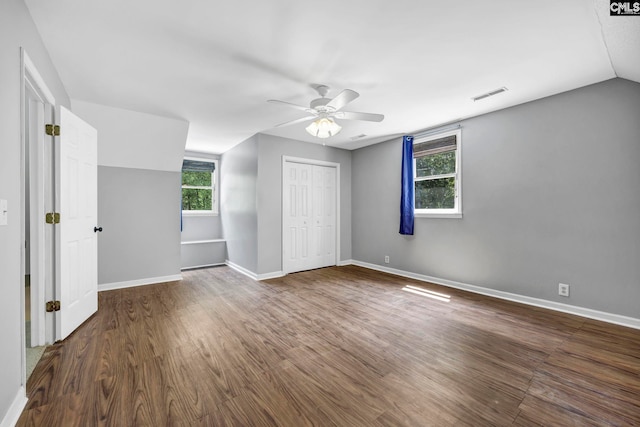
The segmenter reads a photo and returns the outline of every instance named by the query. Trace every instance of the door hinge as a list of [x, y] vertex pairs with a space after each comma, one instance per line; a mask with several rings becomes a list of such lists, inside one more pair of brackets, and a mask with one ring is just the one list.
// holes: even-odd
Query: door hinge
[[60, 309], [61, 304], [60, 301], [56, 301], [48, 301], [46, 304], [46, 312], [50, 312], [59, 311]]
[[60, 213], [50, 212], [52, 213], [46, 213], [45, 218], [45, 222], [48, 224], [59, 224], [60, 222]]
[[60, 127], [59, 125], [47, 124], [45, 126], [45, 131], [47, 135], [54, 136], [59, 136], [60, 134]]

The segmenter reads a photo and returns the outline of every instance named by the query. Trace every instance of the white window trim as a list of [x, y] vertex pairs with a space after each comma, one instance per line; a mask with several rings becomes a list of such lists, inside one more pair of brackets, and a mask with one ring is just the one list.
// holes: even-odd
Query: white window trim
[[[214, 163], [215, 167], [212, 177], [213, 182], [212, 189], [214, 196], [212, 210], [182, 210], [182, 216], [219, 216], [219, 160], [215, 159], [200, 157], [187, 156], [183, 159], [190, 160]], [[189, 186], [183, 187], [181, 186], [181, 192], [183, 188], [202, 188]]]
[[[452, 174], [446, 174], [430, 177], [428, 177], [434, 179], [438, 178], [455, 177], [456, 188], [455, 197], [455, 207], [452, 209], [414, 209], [414, 216], [417, 218], [421, 217], [428, 218], [447, 218], [451, 219], [462, 218], [462, 170], [461, 166], [462, 150], [462, 146], [461, 129], [455, 129], [457, 130], [447, 131], [441, 133], [437, 133], [414, 140], [414, 144], [441, 138], [452, 135], [456, 135], [456, 172]], [[414, 179], [414, 190], [415, 192], [416, 172], [415, 158], [413, 159]]]

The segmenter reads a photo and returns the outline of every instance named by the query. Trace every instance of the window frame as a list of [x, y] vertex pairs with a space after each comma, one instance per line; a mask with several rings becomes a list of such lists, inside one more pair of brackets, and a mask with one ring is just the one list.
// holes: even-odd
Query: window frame
[[435, 133], [415, 139], [413, 145], [454, 135], [456, 136], [456, 149], [450, 151], [455, 151], [455, 173], [435, 175], [426, 177], [417, 177], [416, 157], [413, 158], [413, 180], [414, 198], [416, 182], [454, 177], [455, 181], [455, 193], [454, 208], [450, 209], [422, 209], [414, 208], [414, 217], [442, 218], [462, 218], [462, 184], [461, 157], [462, 147], [461, 128], [454, 130]]
[[181, 197], [183, 189], [212, 189], [212, 210], [181, 210], [183, 216], [219, 216], [219, 187], [218, 183], [219, 165], [219, 159], [213, 159], [189, 156], [185, 156], [183, 160], [190, 160], [210, 163], [214, 163], [214, 170], [212, 173], [212, 183], [211, 187], [205, 186], [182, 186], [182, 168], [181, 171]]

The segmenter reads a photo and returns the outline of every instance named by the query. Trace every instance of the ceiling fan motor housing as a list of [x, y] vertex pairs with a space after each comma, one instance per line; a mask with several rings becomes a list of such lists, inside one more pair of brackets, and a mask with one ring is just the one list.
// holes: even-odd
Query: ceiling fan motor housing
[[314, 109], [319, 112], [327, 112], [327, 113], [335, 111], [335, 109], [326, 106], [331, 100], [330, 98], [326, 98], [322, 97], [323, 98], [318, 98], [311, 101], [310, 106], [313, 110]]

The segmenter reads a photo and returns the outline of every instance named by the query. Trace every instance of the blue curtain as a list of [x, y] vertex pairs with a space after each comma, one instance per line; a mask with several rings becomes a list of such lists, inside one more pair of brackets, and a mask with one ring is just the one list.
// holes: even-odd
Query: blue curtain
[[413, 136], [403, 136], [403, 143], [402, 168], [401, 182], [400, 227], [399, 233], [405, 235], [414, 235], [414, 202], [413, 159]]

